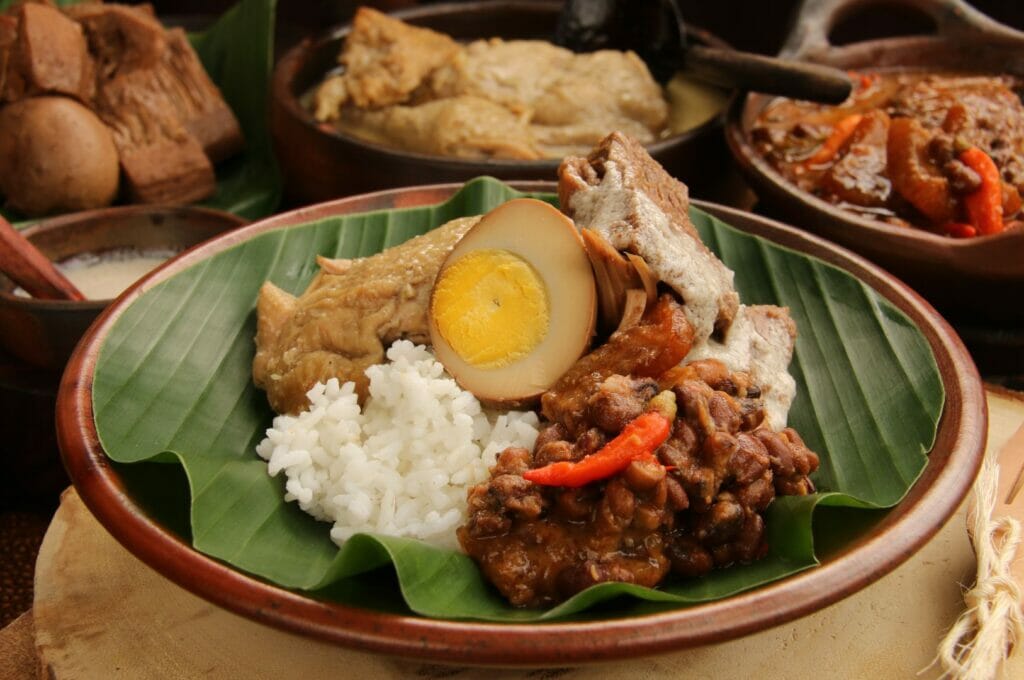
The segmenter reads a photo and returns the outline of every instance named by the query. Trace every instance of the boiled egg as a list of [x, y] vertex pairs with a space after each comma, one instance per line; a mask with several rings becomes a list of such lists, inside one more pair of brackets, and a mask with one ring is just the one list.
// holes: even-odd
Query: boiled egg
[[589, 346], [596, 319], [596, 297], [594, 277], [582, 238], [572, 221], [552, 206], [536, 199], [522, 198], [508, 201], [487, 214], [462, 238], [443, 263], [434, 284], [429, 309], [429, 330], [435, 355], [457, 382], [487, 404], [525, 404], [545, 391], [574, 364]]

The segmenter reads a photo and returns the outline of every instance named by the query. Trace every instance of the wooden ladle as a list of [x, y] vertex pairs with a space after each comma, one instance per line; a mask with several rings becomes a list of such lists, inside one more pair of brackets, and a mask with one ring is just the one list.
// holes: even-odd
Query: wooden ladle
[[32, 296], [39, 299], [81, 301], [87, 298], [53, 265], [54, 264], [4, 218], [0, 216], [0, 270]]
[[733, 50], [689, 44], [686, 38], [686, 27], [676, 0], [567, 0], [560, 13], [555, 43], [580, 53], [603, 49], [632, 50], [646, 63], [655, 79], [664, 85], [680, 69], [697, 78], [720, 86], [835, 104], [846, 100], [852, 89], [851, 79], [842, 71], [829, 66], [775, 58]]

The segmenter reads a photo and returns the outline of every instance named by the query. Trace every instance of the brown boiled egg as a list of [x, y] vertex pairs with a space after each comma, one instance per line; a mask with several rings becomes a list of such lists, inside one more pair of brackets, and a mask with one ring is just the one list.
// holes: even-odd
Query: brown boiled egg
[[527, 402], [544, 392], [575, 363], [587, 348], [594, 330], [596, 314], [596, 292], [591, 266], [581, 237], [571, 220], [549, 204], [533, 199], [514, 199], [492, 210], [467, 232], [446, 259], [434, 283], [429, 310], [430, 335], [435, 355], [460, 385], [486, 403], [510, 405]]

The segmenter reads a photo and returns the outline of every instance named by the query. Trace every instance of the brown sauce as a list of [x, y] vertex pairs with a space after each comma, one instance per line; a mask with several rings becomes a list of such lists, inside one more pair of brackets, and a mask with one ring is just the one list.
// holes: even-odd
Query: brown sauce
[[[531, 451], [512, 447], [501, 453], [488, 481], [470, 490], [468, 522], [457, 531], [462, 548], [477, 562], [485, 576], [514, 606], [548, 607], [598, 583], [614, 581], [654, 587], [671, 574], [684, 578], [699, 577], [712, 569], [758, 560], [769, 552], [763, 514], [777, 495], [804, 495], [815, 489], [808, 475], [818, 468], [818, 458], [791, 428], [776, 432], [765, 425], [761, 390], [743, 373], [730, 373], [721, 362], [706, 359], [681, 368], [638, 357], [631, 362], [611, 343], [583, 358], [542, 400], [547, 422]], [[651, 409], [662, 412], [666, 399], [674, 405], [668, 437], [647, 459], [635, 459], [617, 474], [576, 487], [535, 484], [524, 477], [529, 471], [556, 463], [577, 462], [598, 451], [640, 415]], [[681, 307], [664, 296], [643, 324], [653, 345], [663, 346], [656, 356], [668, 355], [692, 342], [692, 330], [672, 321]]]

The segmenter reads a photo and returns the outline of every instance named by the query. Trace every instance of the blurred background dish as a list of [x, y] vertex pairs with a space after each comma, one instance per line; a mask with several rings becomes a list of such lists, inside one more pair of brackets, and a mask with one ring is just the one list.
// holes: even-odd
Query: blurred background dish
[[[305, 100], [329, 73], [336, 70], [338, 53], [351, 28], [348, 24], [321, 38], [305, 40], [282, 56], [273, 74], [271, 122], [275, 151], [284, 176], [286, 200], [300, 205], [346, 195], [431, 181], [463, 181], [482, 175], [521, 180], [554, 178], [559, 159], [534, 160], [455, 158], [393, 149], [340, 132], [331, 124], [317, 123]], [[672, 173], [695, 188], [708, 189], [726, 172], [727, 156], [722, 148], [720, 111], [726, 105], [725, 93], [712, 87], [676, 79], [666, 89], [671, 134], [648, 145], [653, 156]], [[461, 41], [493, 37], [508, 39], [550, 39], [554, 34], [561, 3], [530, 0], [503, 3], [478, 2], [438, 4], [400, 11], [393, 15], [411, 25], [429, 28]], [[723, 41], [699, 29], [690, 29], [691, 36], [704, 43], [723, 47]]]
[[[741, 21], [734, 3], [714, 3], [703, 0], [676, 0], [687, 25], [701, 26], [737, 48], [767, 55], [778, 54], [784, 43], [803, 0], [770, 0], [743, 4]], [[349, 22], [358, 6], [367, 5], [386, 12], [391, 12], [434, 3], [430, 0], [291, 0], [277, 6], [276, 43], [278, 57], [303, 39], [328, 27]], [[912, 6], [891, 0], [863, 4], [844, 12], [833, 33], [832, 40], [837, 45], [877, 37], [928, 33], [934, 30], [934, 22]], [[206, 17], [220, 14], [234, 4], [234, 0], [156, 0], [152, 3], [159, 15]], [[1019, 28], [1024, 28], [1020, 5], [1014, 0], [973, 0], [969, 3], [997, 21]]]
[[[67, 215], [73, 223], [85, 217], [74, 212], [137, 200], [153, 204], [202, 200], [207, 207], [240, 215], [236, 217], [205, 212], [220, 225], [182, 242], [182, 227], [169, 226], [167, 239], [176, 251], [220, 231], [273, 212], [280, 201], [280, 183], [267, 130], [266, 103], [273, 57], [274, 0], [243, 0], [192, 5], [171, 2], [133, 7], [92, 3], [68, 10], [72, 3], [22, 3], [0, 0], [0, 49], [4, 71], [3, 160], [0, 164], [4, 190], [1, 214], [23, 228], [27, 214]], [[15, 300], [6, 281], [0, 291], [0, 429], [8, 436], [0, 460], [8, 472], [0, 482], [0, 552], [11, 559], [0, 559], [0, 627], [31, 606], [34, 550], [68, 480], [57, 451], [53, 419], [57, 388], [64, 361], [83, 331], [108, 301], [45, 304], [30, 299]], [[165, 147], [153, 153], [134, 153], [132, 174], [120, 162], [146, 145], [137, 137], [116, 139], [105, 125], [132, 127], [125, 119], [155, 123], [140, 137], [161, 137]], [[214, 129], [237, 131], [239, 125], [247, 143], [241, 152], [228, 159], [226, 149], [199, 150], [197, 138]], [[89, 65], [149, 55], [143, 68], [108, 69], [126, 77], [114, 85], [115, 78], [91, 78]], [[153, 222], [135, 220], [142, 237], [152, 236], [154, 225], [179, 222], [175, 209], [157, 208]], [[160, 84], [172, 82], [206, 92], [201, 103], [183, 96], [172, 103]], [[216, 109], [220, 121], [209, 126], [177, 106]], [[51, 242], [52, 252], [63, 255], [87, 236], [63, 234], [66, 242]], [[85, 34], [110, 48], [103, 57], [82, 49]], [[192, 149], [184, 168], [170, 162], [180, 142]], [[105, 103], [96, 102], [88, 90], [98, 85], [109, 97]], [[213, 106], [211, 79], [227, 101]], [[116, 36], [120, 19], [134, 42]], [[123, 95], [137, 98], [123, 106], [109, 101]], [[31, 43], [30, 59], [23, 59], [25, 43]], [[43, 109], [46, 118], [23, 115]], [[28, 170], [24, 154], [37, 158]], [[160, 188], [167, 193], [142, 192], [136, 190]], [[91, 24], [87, 31], [71, 15]], [[143, 101], [157, 102], [155, 114]], [[21, 60], [7, 58], [16, 49]], [[238, 149], [238, 137], [227, 148]], [[175, 26], [191, 31], [188, 38]]]
[[[992, 341], [1005, 345], [1008, 336], [1018, 339], [1012, 344], [1024, 350], [1024, 309], [1018, 302], [1024, 292], [1024, 230], [1015, 228], [991, 236], [957, 239], [923, 230], [889, 224], [843, 209], [790, 183], [758, 151], [751, 135], [759, 116], [773, 99], [753, 94], [735, 100], [730, 106], [726, 136], [737, 165], [758, 196], [759, 208], [850, 248], [880, 264], [918, 290], [963, 332], [983, 373], [1015, 374], [1024, 371], [1024, 352], [999, 351]], [[805, 5], [784, 53], [865, 73], [926, 69], [941, 72], [951, 71], [1024, 77], [1024, 34], [990, 20], [960, 0], [925, 0], [900, 3], [930, 21], [938, 35], [894, 37], [835, 46], [828, 41], [845, 16], [869, 5], [858, 0], [829, 0]]]
[[[273, 0], [239, 0], [235, 11], [198, 19], [177, 15], [155, 15], [151, 6], [92, 3], [16, 3], [0, 0], [3, 107], [0, 117], [0, 181], [4, 215], [17, 224], [21, 220], [103, 207], [112, 204], [173, 204], [198, 203], [253, 218], [272, 213], [280, 199], [280, 184], [267, 131], [266, 102], [273, 56], [274, 6]], [[183, 26], [200, 29], [186, 34]]]
[[[11, 474], [4, 476], [0, 489], [6, 507], [47, 507], [55, 504], [59, 493], [69, 484], [58, 455], [54, 433], [54, 412], [57, 388], [65, 362], [78, 341], [97, 315], [110, 304], [111, 298], [80, 301], [39, 300], [15, 294], [15, 283], [0, 273], [0, 414], [0, 427], [10, 439], [0, 459]], [[56, 217], [35, 224], [22, 232], [40, 250], [57, 263], [86, 254], [96, 256], [112, 252], [140, 252], [177, 254], [201, 242], [244, 224], [245, 220], [230, 213], [192, 206], [122, 206]]]
[[[109, 283], [98, 278], [113, 269], [121, 269], [122, 290], [136, 280], [129, 255], [136, 254], [154, 266], [159, 264], [156, 258], [173, 256], [192, 246], [245, 223], [244, 219], [222, 211], [190, 206], [124, 206], [66, 215], [37, 223], [22, 232], [40, 251], [65, 270], [80, 270], [71, 274], [80, 281], [78, 288], [103, 292], [111, 290]], [[22, 361], [37, 367], [59, 370], [90, 323], [120, 292], [98, 299], [88, 299], [82, 302], [33, 299], [20, 291], [10, 279], [0, 273], [0, 346]], [[84, 272], [91, 260], [92, 275]]]

